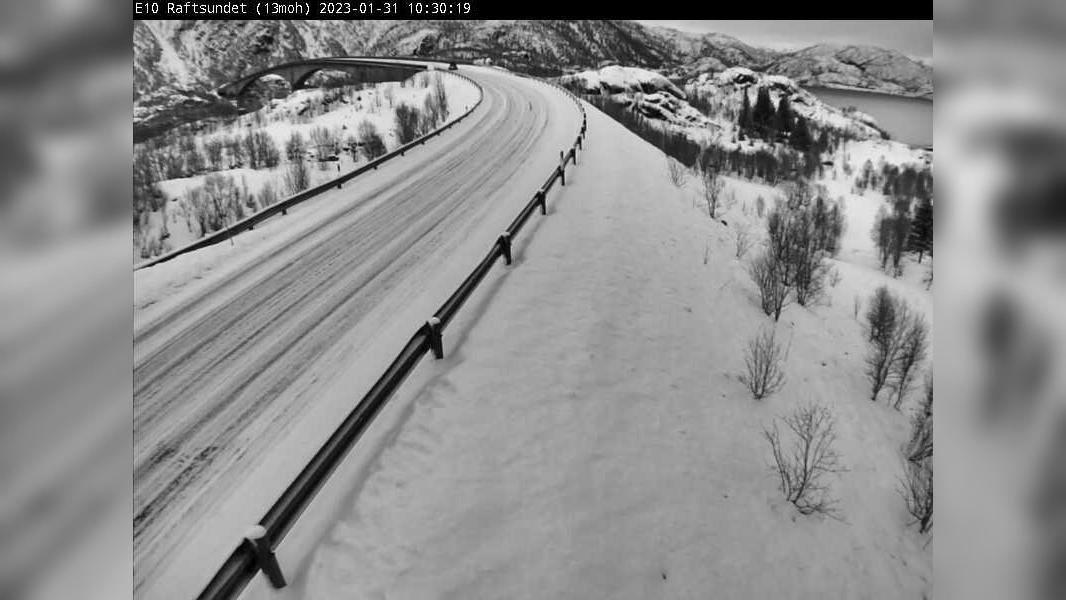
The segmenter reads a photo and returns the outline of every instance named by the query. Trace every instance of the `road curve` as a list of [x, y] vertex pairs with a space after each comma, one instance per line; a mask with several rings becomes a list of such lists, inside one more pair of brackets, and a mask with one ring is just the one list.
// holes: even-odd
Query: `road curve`
[[[324, 217], [295, 239], [270, 249], [252, 265], [207, 283], [200, 292], [135, 325], [134, 356], [134, 595], [139, 596], [166, 566], [164, 559], [188, 541], [191, 524], [202, 524], [217, 503], [269, 452], [279, 452], [277, 441], [299, 427], [300, 418], [339, 375], [361, 361], [388, 354], [397, 340], [381, 339], [395, 320], [409, 318], [407, 307], [437, 306], [475, 264], [464, 259], [484, 251], [558, 161], [559, 151], [573, 142], [581, 117], [568, 97], [547, 85], [487, 68], [462, 69], [483, 87], [484, 101], [465, 121], [417, 150], [308, 203]], [[277, 473], [278, 492], [296, 473]], [[331, 432], [315, 430], [306, 435], [324, 440]], [[351, 390], [351, 404], [361, 398], [361, 390]], [[411, 333], [418, 321], [408, 321]]]

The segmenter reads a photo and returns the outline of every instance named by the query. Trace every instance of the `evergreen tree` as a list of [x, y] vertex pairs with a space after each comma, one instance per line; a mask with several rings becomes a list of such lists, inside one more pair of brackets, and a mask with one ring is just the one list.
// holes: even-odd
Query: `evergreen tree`
[[812, 148], [813, 142], [809, 127], [805, 119], [797, 117], [793, 125], [793, 129], [791, 141], [794, 148], [802, 152], [809, 152]]
[[767, 139], [772, 138], [775, 114], [775, 110], [771, 101], [767, 87], [761, 87], [758, 91], [756, 101], [752, 113], [753, 124], [756, 131], [762, 138]]
[[742, 105], [738, 120], [738, 126], [739, 130], [743, 136], [747, 137], [752, 135], [753, 125], [752, 107], [749, 96], [746, 88], [743, 93]]
[[776, 131], [781, 134], [788, 134], [792, 132], [793, 126], [793, 115], [788, 96], [782, 96], [777, 107], [774, 124]]
[[909, 250], [918, 252], [918, 261], [920, 265], [925, 253], [932, 254], [933, 240], [933, 209], [931, 200], [923, 200], [918, 203], [908, 241], [908, 248]]

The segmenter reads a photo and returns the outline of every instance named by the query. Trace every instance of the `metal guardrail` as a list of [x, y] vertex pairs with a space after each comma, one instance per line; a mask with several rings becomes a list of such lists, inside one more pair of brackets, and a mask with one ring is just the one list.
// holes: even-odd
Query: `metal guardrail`
[[462, 74], [440, 70], [438, 72], [462, 78], [477, 87], [479, 94], [477, 102], [461, 115], [437, 129], [389, 152], [347, 173], [273, 204], [234, 223], [223, 229], [205, 236], [194, 242], [163, 255], [137, 263], [134, 267], [135, 271], [168, 261], [184, 254], [228, 240], [238, 233], [252, 229], [261, 222], [277, 214], [287, 214], [287, 210], [326, 191], [340, 187], [348, 181], [378, 167], [437, 136], [460, 122], [468, 116], [480, 105], [484, 98], [484, 90], [476, 81]]
[[565, 168], [568, 162], [577, 165], [577, 151], [583, 147], [587, 129], [586, 114], [580, 100], [566, 89], [548, 82], [542, 82], [564, 91], [574, 102], [582, 114], [582, 126], [569, 151], [561, 151], [559, 164], [510, 225], [498, 238], [485, 257], [424, 325], [418, 328], [391, 364], [267, 512], [258, 525], [253, 527], [198, 596], [198, 600], [228, 600], [236, 597], [261, 569], [275, 588], [285, 587], [286, 580], [273, 552], [324, 484], [386, 403], [427, 352], [432, 352], [437, 360], [444, 357], [442, 333], [501, 256], [507, 265], [512, 263], [511, 243], [537, 208], [547, 215], [546, 196], [557, 180], [565, 187]]

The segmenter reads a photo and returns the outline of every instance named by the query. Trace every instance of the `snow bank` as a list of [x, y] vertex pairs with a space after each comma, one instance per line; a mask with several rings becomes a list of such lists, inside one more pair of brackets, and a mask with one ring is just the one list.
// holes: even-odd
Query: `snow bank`
[[[432, 363], [428, 383], [308, 567], [282, 597], [644, 598], [661, 597], [774, 598], [920, 597], [931, 593], [931, 551], [912, 527], [897, 491], [898, 449], [908, 436], [908, 417], [869, 400], [862, 372], [863, 332], [843, 301], [817, 308], [788, 307], [777, 329], [791, 344], [785, 390], [761, 403], [752, 400], [738, 379], [745, 341], [769, 321], [756, 306], [753, 287], [733, 253], [731, 228], [711, 219], [695, 204], [695, 181], [682, 191], [670, 185], [663, 155], [597, 111], [589, 110], [589, 143], [546, 219], [534, 221], [533, 235], [516, 242], [514, 267], [488, 284], [492, 293], [479, 315], [465, 311], [445, 337], [446, 359]], [[800, 516], [777, 491], [761, 427], [800, 401], [826, 402], [838, 419], [838, 447], [849, 470], [831, 483], [844, 512], [842, 521]]]

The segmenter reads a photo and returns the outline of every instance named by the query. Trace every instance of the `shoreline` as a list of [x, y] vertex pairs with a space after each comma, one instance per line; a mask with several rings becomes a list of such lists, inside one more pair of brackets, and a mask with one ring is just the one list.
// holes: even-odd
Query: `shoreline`
[[813, 93], [820, 91], [825, 91], [850, 92], [901, 99], [917, 100], [932, 103], [934, 102], [932, 95], [921, 95], [903, 94], [850, 86], [834, 86], [821, 84], [817, 85], [813, 85], [797, 84], [804, 89]]

